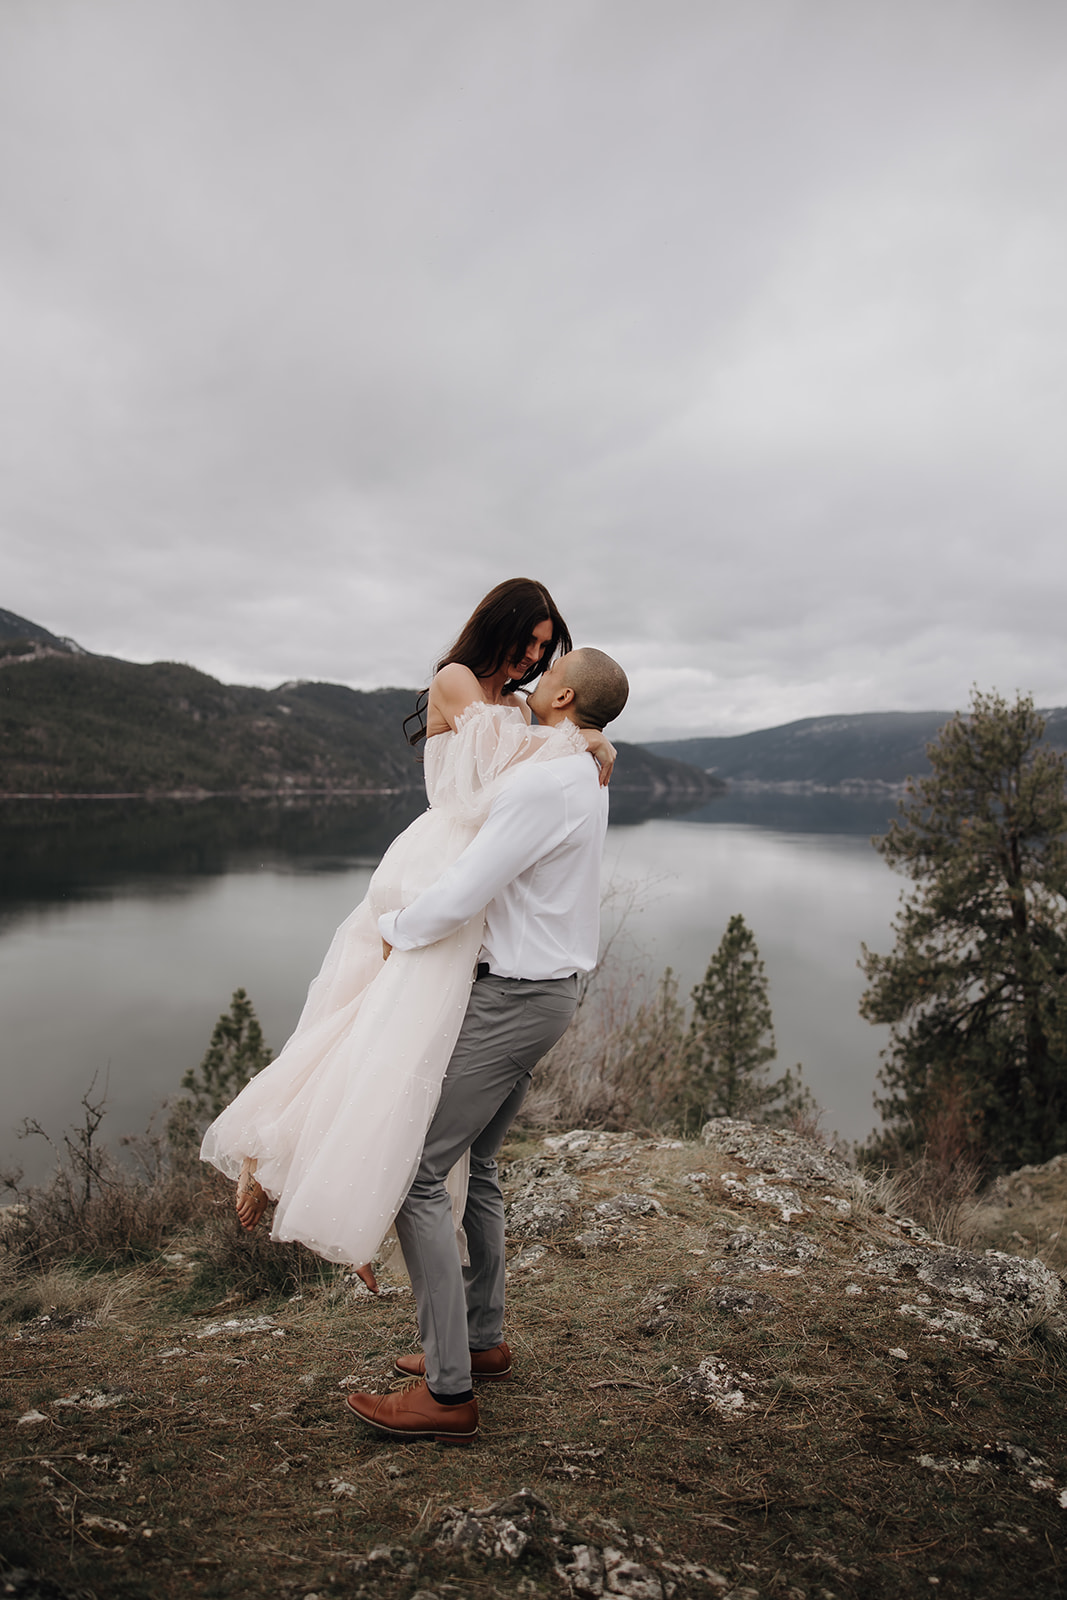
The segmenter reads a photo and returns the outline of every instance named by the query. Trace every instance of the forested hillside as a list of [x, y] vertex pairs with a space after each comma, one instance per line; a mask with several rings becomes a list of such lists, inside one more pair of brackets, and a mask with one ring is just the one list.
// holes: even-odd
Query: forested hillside
[[96, 656], [56, 654], [7, 666], [0, 676], [0, 791], [7, 793], [95, 793], [306, 788], [343, 790], [416, 786], [421, 780], [420, 768], [402, 738], [401, 723], [415, 703], [412, 690], [388, 689], [365, 693], [332, 684], [300, 683], [269, 690], [225, 685], [190, 667], [174, 663], [142, 665]]
[[[729, 781], [777, 784], [796, 783], [830, 787], [852, 784], [901, 784], [909, 776], [923, 775], [931, 771], [925, 748], [952, 714], [947, 711], [885, 712], [812, 718], [736, 736], [648, 741], [646, 748], [659, 755], [691, 763]], [[1067, 749], [1067, 708], [1044, 711], [1047, 741], [1058, 747]]]
[[[333, 792], [422, 789], [422, 767], [402, 734], [402, 721], [414, 709], [416, 690], [389, 688], [365, 692], [330, 683], [300, 682], [269, 690], [226, 685], [191, 667], [174, 663], [138, 664], [47, 647], [45, 654], [10, 656], [0, 674], [0, 795]], [[622, 744], [612, 790], [701, 801], [723, 791], [723, 784], [691, 766]]]

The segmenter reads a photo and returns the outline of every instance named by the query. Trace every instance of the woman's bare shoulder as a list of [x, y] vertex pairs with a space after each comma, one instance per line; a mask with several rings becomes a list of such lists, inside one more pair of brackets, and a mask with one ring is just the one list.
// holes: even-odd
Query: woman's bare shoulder
[[470, 669], [460, 663], [448, 663], [437, 672], [430, 686], [427, 707], [427, 733], [430, 737], [447, 730], [454, 730], [456, 718], [468, 706], [477, 701], [485, 702], [485, 694], [479, 681]]
[[457, 661], [445, 665], [436, 673], [430, 687], [430, 695], [446, 698], [450, 700], [463, 695], [463, 705], [469, 704], [474, 700], [485, 700], [485, 695], [480, 682], [468, 667]]

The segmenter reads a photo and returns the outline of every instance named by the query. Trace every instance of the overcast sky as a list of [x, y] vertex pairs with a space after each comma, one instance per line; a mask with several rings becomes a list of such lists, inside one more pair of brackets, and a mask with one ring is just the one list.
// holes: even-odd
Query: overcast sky
[[526, 573], [549, 586], [576, 636], [618, 656], [634, 684], [621, 736], [741, 731], [818, 713], [963, 705], [971, 684], [1067, 704], [1064, 604], [1067, 573], [1067, 5], [1054, 0], [406, 0], [0, 1], [0, 604], [107, 655], [185, 660], [228, 681], [271, 685], [293, 677], [418, 686], [481, 594], [500, 578]]

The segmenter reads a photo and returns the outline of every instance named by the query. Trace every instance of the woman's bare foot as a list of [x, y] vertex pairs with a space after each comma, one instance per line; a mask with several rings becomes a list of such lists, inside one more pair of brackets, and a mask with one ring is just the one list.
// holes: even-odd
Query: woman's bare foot
[[255, 1228], [262, 1216], [268, 1203], [268, 1196], [255, 1178], [256, 1160], [247, 1157], [244, 1162], [237, 1182], [236, 1201], [236, 1212], [242, 1227], [249, 1231]]
[[374, 1272], [369, 1262], [354, 1268], [355, 1272], [371, 1293], [377, 1295], [380, 1291]]

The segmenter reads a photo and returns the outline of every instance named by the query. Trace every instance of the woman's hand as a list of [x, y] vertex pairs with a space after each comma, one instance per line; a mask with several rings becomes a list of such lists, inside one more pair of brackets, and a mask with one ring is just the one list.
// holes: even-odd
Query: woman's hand
[[617, 749], [600, 729], [581, 728], [581, 732], [586, 741], [589, 752], [598, 763], [600, 770], [600, 786], [607, 786], [617, 757]]

